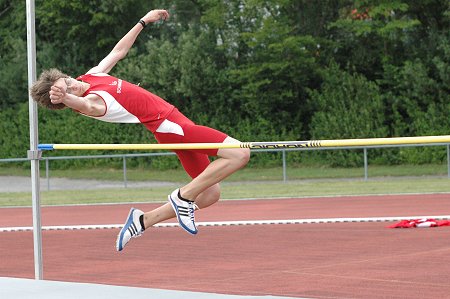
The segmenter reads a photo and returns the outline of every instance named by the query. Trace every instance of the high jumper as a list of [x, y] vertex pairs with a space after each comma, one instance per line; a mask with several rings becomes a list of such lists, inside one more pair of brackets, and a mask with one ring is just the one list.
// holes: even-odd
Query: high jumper
[[[158, 143], [239, 143], [239, 141], [218, 130], [196, 124], [185, 116], [174, 106], [160, 97], [136, 85], [108, 74], [118, 62], [125, 57], [140, 33], [148, 24], [161, 20], [166, 21], [169, 17], [168, 11], [160, 9], [150, 11], [142, 17], [99, 64], [75, 79], [56, 69], [44, 70], [39, 78], [32, 86], [30, 90], [31, 97], [43, 107], [53, 110], [68, 108], [82, 115], [103, 121], [117, 123], [141, 123], [153, 133]], [[124, 225], [117, 237], [116, 244], [117, 251], [122, 251], [132, 237], [139, 237], [148, 227], [176, 216], [181, 227], [191, 234], [196, 234], [198, 230], [195, 224], [194, 211], [198, 208], [205, 208], [217, 202], [220, 197], [220, 182], [247, 164], [250, 158], [250, 148], [217, 148], [210, 149], [174, 150], [185, 170], [192, 179], [188, 184], [176, 189], [168, 195], [168, 203], [146, 213], [133, 207], [129, 213]], [[216, 160], [210, 163], [209, 156], [218, 156]]]

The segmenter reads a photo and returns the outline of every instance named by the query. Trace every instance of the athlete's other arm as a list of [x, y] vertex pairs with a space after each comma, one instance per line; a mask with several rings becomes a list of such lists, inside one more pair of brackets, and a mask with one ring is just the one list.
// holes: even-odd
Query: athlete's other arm
[[[96, 73], [108, 73], [117, 63], [119, 61], [125, 57], [135, 41], [140, 32], [143, 30], [143, 26], [138, 22], [115, 46], [113, 49], [99, 64], [88, 71], [87, 74]], [[169, 13], [165, 10], [150, 10], [142, 19], [146, 24], [158, 21], [159, 19], [165, 20], [169, 17]]]
[[67, 92], [67, 84], [64, 78], [59, 78], [51, 87], [49, 93], [52, 104], [58, 104], [62, 103], [66, 106], [72, 109], [87, 115], [92, 116], [100, 116], [104, 114], [106, 108], [100, 97], [94, 94], [89, 94], [83, 97], [78, 94], [74, 94]]

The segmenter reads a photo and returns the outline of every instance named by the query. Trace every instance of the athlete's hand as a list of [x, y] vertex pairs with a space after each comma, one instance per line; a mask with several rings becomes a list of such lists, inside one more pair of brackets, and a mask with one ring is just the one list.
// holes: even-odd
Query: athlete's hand
[[65, 98], [67, 94], [65, 89], [63, 87], [55, 85], [53, 85], [52, 87], [51, 85], [51, 90], [49, 92], [50, 97], [52, 104], [56, 104], [63, 103], [63, 101]]
[[145, 15], [142, 19], [146, 24], [150, 23], [151, 22], [155, 22], [161, 19], [162, 20], [166, 21], [169, 17], [169, 13], [165, 10], [161, 10], [157, 9], [159, 10], [152, 10]]

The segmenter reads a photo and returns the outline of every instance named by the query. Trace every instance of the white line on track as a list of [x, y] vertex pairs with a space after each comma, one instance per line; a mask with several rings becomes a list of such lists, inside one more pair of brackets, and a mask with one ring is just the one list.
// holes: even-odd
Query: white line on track
[[[306, 219], [278, 220], [253, 220], [231, 221], [205, 222], [196, 222], [197, 226], [228, 226], [251, 225], [265, 225], [288, 224], [311, 224], [334, 223], [365, 222], [380, 222], [399, 221], [407, 219], [421, 219], [425, 218], [427, 219], [446, 220], [450, 219], [450, 215], [440, 215], [438, 216], [413, 216], [391, 217], [379, 217], [357, 218], [328, 218]], [[58, 226], [42, 226], [42, 231], [67, 230], [81, 230], [104, 229], [118, 229], [122, 227], [122, 224], [99, 224], [97, 225], [80, 225]], [[17, 232], [32, 231], [33, 227], [27, 226], [29, 227], [0, 227], [0, 232]], [[178, 223], [160, 223], [154, 226], [157, 227], [178, 227]]]

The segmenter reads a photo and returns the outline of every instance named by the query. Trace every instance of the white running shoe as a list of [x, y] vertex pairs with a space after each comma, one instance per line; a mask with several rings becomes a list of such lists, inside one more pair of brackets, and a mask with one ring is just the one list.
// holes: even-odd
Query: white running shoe
[[123, 249], [133, 236], [135, 238], [141, 236], [144, 231], [140, 223], [139, 217], [144, 214], [144, 212], [135, 208], [131, 208], [126, 221], [123, 227], [119, 233], [117, 237], [116, 244], [116, 251], [122, 251]]
[[174, 190], [168, 197], [169, 201], [177, 216], [178, 221], [181, 227], [191, 234], [197, 234], [198, 230], [195, 224], [194, 211], [199, 208], [193, 201], [189, 201], [184, 199], [180, 199], [178, 195], [179, 193], [179, 189]]

